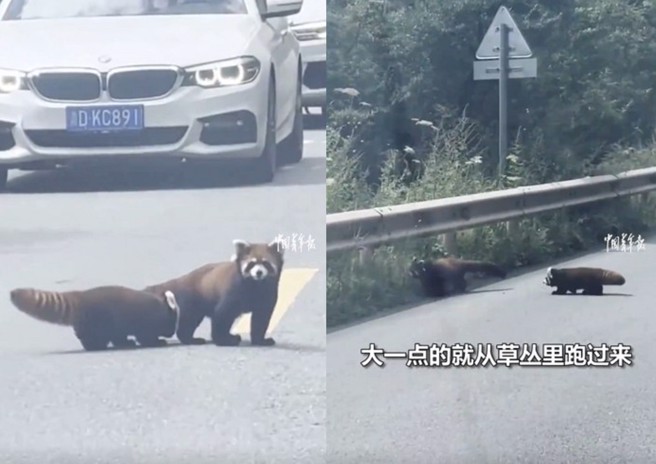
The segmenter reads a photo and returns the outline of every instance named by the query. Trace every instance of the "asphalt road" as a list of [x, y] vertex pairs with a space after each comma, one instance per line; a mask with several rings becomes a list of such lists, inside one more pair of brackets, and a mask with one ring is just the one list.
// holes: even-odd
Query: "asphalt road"
[[[600, 252], [563, 263], [558, 266], [598, 266], [622, 272], [628, 281], [623, 287], [606, 287], [607, 296], [551, 296], [551, 289], [541, 284], [548, 266], [491, 285], [472, 293], [440, 300], [328, 334], [328, 462], [337, 464], [413, 462], [417, 464], [612, 463], [656, 463], [656, 408], [656, 363], [654, 342], [656, 331], [654, 269], [656, 250], [653, 238], [642, 252]], [[387, 359], [384, 367], [361, 367], [361, 349], [373, 343], [386, 350], [406, 352], [416, 344], [492, 343], [583, 344], [627, 344], [633, 346], [634, 364], [628, 367], [407, 367], [403, 359]]]
[[[323, 462], [325, 453], [325, 129], [314, 119], [306, 133], [305, 158], [300, 164], [282, 169], [273, 185], [231, 186], [190, 173], [124, 172], [119, 180], [106, 172], [55, 172], [17, 175], [10, 182], [11, 193], [0, 196], [0, 327], [0, 462], [4, 464], [39, 464], [262, 463]], [[172, 345], [166, 348], [84, 353], [72, 330], [31, 319], [14, 308], [7, 297], [10, 288], [28, 286], [57, 290], [78, 289], [107, 284], [121, 284], [137, 288], [177, 276], [205, 263], [230, 258], [233, 238], [268, 242], [278, 235], [302, 234], [315, 240], [314, 246], [288, 251], [280, 298], [273, 320], [274, 348], [195, 346]], [[205, 322], [196, 334], [209, 338], [209, 321]], [[247, 326], [240, 320], [239, 330], [247, 335]]]

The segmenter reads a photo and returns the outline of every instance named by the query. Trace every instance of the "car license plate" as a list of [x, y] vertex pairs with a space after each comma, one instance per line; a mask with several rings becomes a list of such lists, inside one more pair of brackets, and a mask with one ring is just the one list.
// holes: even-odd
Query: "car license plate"
[[66, 107], [66, 123], [68, 131], [84, 132], [111, 131], [124, 131], [139, 130], [144, 128], [144, 109], [143, 105], [127, 105], [123, 106], [100, 106], [78, 107]]

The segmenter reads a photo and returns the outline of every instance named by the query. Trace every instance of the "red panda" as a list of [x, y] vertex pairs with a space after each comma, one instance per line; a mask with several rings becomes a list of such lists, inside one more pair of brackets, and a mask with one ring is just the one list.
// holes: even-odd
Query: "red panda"
[[171, 337], [175, 334], [179, 313], [179, 309], [174, 293], [167, 291], [157, 294], [145, 292], [119, 286], [103, 286], [81, 291], [52, 292], [28, 288], [13, 289], [10, 293], [10, 299], [19, 310], [38, 320], [60, 325], [71, 326], [86, 351], [96, 351], [106, 349], [110, 343], [116, 348], [135, 347], [135, 342], [127, 337], [134, 336], [141, 346], [151, 347], [165, 345], [166, 341], [159, 337]]
[[616, 272], [599, 268], [588, 268], [584, 267], [574, 268], [562, 268], [560, 269], [549, 267], [543, 283], [548, 286], [557, 288], [551, 293], [561, 295], [568, 293], [577, 294], [579, 288], [583, 290], [582, 294], [587, 295], [603, 295], [603, 285], [621, 285], [625, 284], [625, 278], [620, 274]]
[[455, 293], [462, 293], [466, 291], [467, 283], [465, 279], [465, 274], [470, 273], [479, 273], [504, 279], [506, 277], [506, 273], [502, 268], [495, 264], [490, 262], [463, 260], [451, 257], [439, 259], [435, 261], [418, 260], [414, 256], [409, 269], [409, 273], [411, 277], [418, 279], [426, 296], [435, 298]]
[[278, 286], [284, 262], [284, 251], [280, 242], [276, 241], [269, 243], [252, 243], [242, 240], [234, 240], [235, 252], [230, 262], [213, 263], [205, 265], [177, 278], [144, 288], [145, 291], [158, 292], [169, 290], [174, 292], [180, 305], [180, 320], [177, 332], [178, 339], [184, 344], [204, 344], [206, 340], [194, 337], [194, 333], [205, 317], [212, 318], [211, 340], [217, 345], [236, 346], [241, 342], [241, 336], [229, 333], [235, 320], [243, 314], [251, 312], [251, 344], [256, 345], [270, 346], [275, 344], [275, 339], [265, 337], [278, 296]]

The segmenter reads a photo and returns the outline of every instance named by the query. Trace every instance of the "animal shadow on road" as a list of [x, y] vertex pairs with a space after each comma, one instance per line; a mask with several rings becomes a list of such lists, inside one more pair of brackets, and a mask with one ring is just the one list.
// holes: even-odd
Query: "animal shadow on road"
[[114, 347], [109, 347], [103, 350], [92, 351], [88, 351], [81, 348], [72, 350], [56, 351], [46, 352], [43, 354], [50, 355], [84, 354], [92, 355], [93, 354], [99, 355], [104, 354], [126, 352], [131, 352], [149, 350], [158, 350], [175, 347], [181, 347], [187, 345], [182, 345], [176, 341], [169, 341], [166, 345], [151, 347], [133, 346], [135, 347], [122, 347], [118, 348]]
[[314, 353], [324, 353], [326, 350], [326, 348], [313, 345], [298, 344], [286, 343], [276, 343], [276, 345], [269, 347], [259, 347], [251, 345], [247, 342], [239, 347], [233, 347], [236, 349], [263, 349], [280, 350], [297, 352]]
[[105, 354], [125, 352], [131, 352], [147, 350], [154, 350], [170, 348], [191, 348], [198, 349], [206, 347], [210, 349], [221, 350], [237, 350], [246, 349], [269, 350], [280, 350], [311, 353], [322, 353], [326, 351], [325, 347], [301, 344], [279, 343], [270, 347], [262, 347], [250, 345], [247, 341], [236, 347], [217, 347], [210, 341], [202, 345], [184, 345], [176, 341], [169, 341], [169, 344], [158, 347], [146, 347], [110, 348], [98, 351], [87, 351], [81, 348], [73, 350], [46, 352], [45, 355], [58, 355], [81, 354], [89, 355], [94, 354]]
[[588, 295], [580, 293], [574, 294], [564, 294], [566, 295], [558, 294], [551, 294], [554, 296], [568, 296], [575, 297], [573, 296], [586, 297], [601, 297], [605, 296], [622, 297], [631, 297], [635, 296], [633, 294], [621, 293], [605, 293], [604, 291], [603, 295]]
[[493, 293], [504, 292], [514, 290], [511, 288], [498, 288], [492, 289], [475, 288], [471, 289], [468, 289], [464, 292], [455, 293], [435, 298], [424, 298], [423, 301], [427, 302], [438, 301], [452, 298], [463, 297], [469, 295], [477, 294], [482, 293]]
[[[90, 162], [84, 159], [75, 160], [75, 165], [51, 170], [34, 171], [9, 180], [7, 187], [8, 193], [71, 193], [160, 190], [203, 189], [255, 186], [249, 168], [228, 161], [213, 163], [195, 160], [181, 162], [179, 158], [168, 160], [161, 158], [154, 160], [135, 160], [132, 156], [117, 156], [105, 160]], [[293, 171], [279, 170], [273, 183], [264, 185], [302, 185], [325, 184], [325, 157], [305, 157]], [[305, 128], [309, 129], [315, 126], [321, 127], [321, 123], [314, 121], [318, 116], [306, 116]]]
[[493, 292], [501, 292], [510, 291], [513, 289], [511, 288], [500, 288], [498, 289], [479, 289], [468, 291], [464, 294], [488, 293]]

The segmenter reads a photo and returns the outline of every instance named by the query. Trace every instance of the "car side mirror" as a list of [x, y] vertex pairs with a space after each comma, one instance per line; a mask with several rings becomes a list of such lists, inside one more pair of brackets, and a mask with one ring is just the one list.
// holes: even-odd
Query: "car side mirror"
[[[262, 0], [265, 4], [264, 12], [262, 13], [262, 17], [266, 19], [278, 17], [292, 16], [300, 12], [303, 4], [303, 0]], [[258, 1], [259, 6], [259, 0]]]

